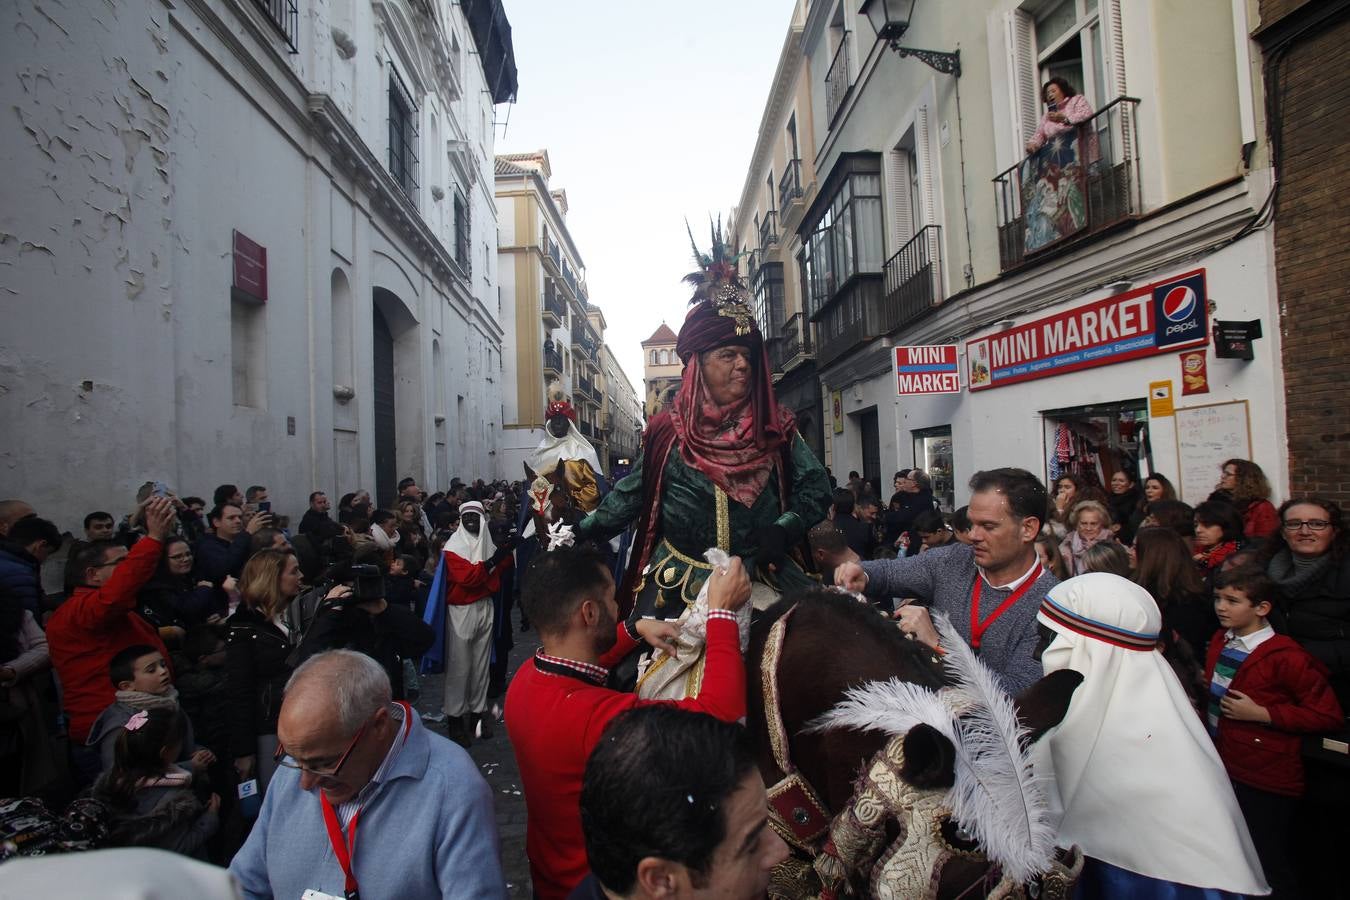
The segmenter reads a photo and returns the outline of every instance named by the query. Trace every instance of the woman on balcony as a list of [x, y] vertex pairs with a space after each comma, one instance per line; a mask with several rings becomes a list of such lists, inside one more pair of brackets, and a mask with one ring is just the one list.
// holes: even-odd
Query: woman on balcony
[[1047, 109], [1033, 137], [1024, 145], [1028, 154], [1034, 153], [1040, 149], [1051, 139], [1060, 134], [1070, 131], [1093, 116], [1094, 112], [1089, 102], [1062, 77], [1055, 77], [1048, 80], [1042, 87], [1042, 97]]

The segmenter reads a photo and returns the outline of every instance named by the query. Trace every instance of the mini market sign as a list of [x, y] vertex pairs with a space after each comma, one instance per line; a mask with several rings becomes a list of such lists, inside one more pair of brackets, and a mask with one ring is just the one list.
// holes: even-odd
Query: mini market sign
[[1000, 333], [966, 342], [969, 390], [977, 391], [1204, 345], [1209, 341], [1208, 301], [1205, 283], [1205, 270], [1201, 269], [1025, 324]]
[[958, 353], [957, 344], [945, 345], [901, 346], [895, 348], [895, 370], [899, 395], [959, 393], [961, 389], [959, 376]]

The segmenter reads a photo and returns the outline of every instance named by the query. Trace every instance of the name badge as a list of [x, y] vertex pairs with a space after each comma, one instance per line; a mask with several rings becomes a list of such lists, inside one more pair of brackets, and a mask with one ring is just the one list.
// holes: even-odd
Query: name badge
[[301, 896], [301, 900], [344, 900], [344, 898], [313, 889], [307, 889]]

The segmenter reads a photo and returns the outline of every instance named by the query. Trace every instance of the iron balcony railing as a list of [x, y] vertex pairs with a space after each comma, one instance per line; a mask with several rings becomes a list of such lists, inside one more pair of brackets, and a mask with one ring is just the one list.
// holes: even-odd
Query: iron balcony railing
[[561, 270], [562, 262], [559, 245], [545, 232], [544, 239], [544, 257], [546, 261], [552, 263], [552, 270], [555, 275], [561, 276]]
[[788, 162], [778, 184], [779, 200], [779, 208], [785, 210], [794, 202], [802, 198], [803, 194], [801, 183], [801, 165], [800, 160], [794, 158]]
[[558, 327], [566, 321], [566, 301], [558, 287], [557, 282], [549, 278], [545, 285], [543, 315], [546, 320], [551, 318]]
[[766, 255], [769, 247], [778, 243], [777, 214], [776, 210], [768, 210], [759, 224], [759, 248]]
[[297, 37], [298, 33], [298, 8], [296, 0], [254, 0], [256, 6], [263, 11], [284, 38], [291, 53], [298, 53]]
[[579, 424], [579, 428], [583, 436], [589, 438], [593, 437], [593, 430], [591, 424], [585, 420], [581, 420]]
[[561, 353], [557, 349], [550, 350], [546, 349], [543, 351], [544, 361], [544, 369], [546, 374], [552, 374], [556, 376], [560, 376], [563, 370]]
[[887, 333], [881, 314], [884, 289], [882, 272], [856, 273], [835, 293], [829, 304], [816, 318], [818, 344], [815, 356], [821, 366], [827, 365], [867, 341]]
[[941, 280], [941, 228], [935, 224], [923, 228], [885, 263], [883, 269], [884, 295], [880, 312], [880, 324], [886, 332], [900, 328], [918, 318], [942, 301]]
[[583, 396], [593, 401], [596, 397], [593, 380], [585, 376], [579, 376], [577, 380], [577, 391]]
[[845, 31], [837, 51], [828, 69], [825, 80], [826, 96], [827, 126], [832, 124], [850, 87], [849, 39], [852, 33]]
[[1001, 269], [1005, 271], [1031, 261], [1038, 254], [1070, 245], [1143, 213], [1136, 120], [1138, 99], [1120, 96], [1087, 120], [1050, 138], [1043, 146], [994, 178]]
[[784, 372], [794, 367], [796, 363], [810, 357], [812, 351], [811, 324], [804, 314], [799, 312], [789, 317], [781, 329], [781, 337], [772, 343], [771, 356], [775, 371]]
[[562, 264], [562, 274], [564, 281], [575, 298], [577, 295], [578, 283], [575, 274], [565, 259]]

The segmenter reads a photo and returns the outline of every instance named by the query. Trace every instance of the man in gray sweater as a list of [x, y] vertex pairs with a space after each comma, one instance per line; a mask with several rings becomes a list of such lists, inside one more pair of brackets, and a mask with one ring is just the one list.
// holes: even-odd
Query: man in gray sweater
[[[972, 492], [968, 513], [971, 523], [970, 545], [955, 543], [907, 558], [843, 564], [835, 571], [835, 583], [849, 590], [880, 598], [915, 597], [933, 610], [947, 615], [960, 635], [1001, 679], [1007, 692], [1017, 694], [1042, 677], [1041, 665], [1033, 656], [1038, 636], [1036, 615], [1042, 600], [1058, 580], [1039, 564], [1034, 543], [1047, 514], [1049, 501], [1045, 486], [1032, 473], [1013, 467], [976, 472], [969, 485]], [[940, 651], [938, 636], [926, 607], [909, 605], [896, 612], [903, 632]]]

